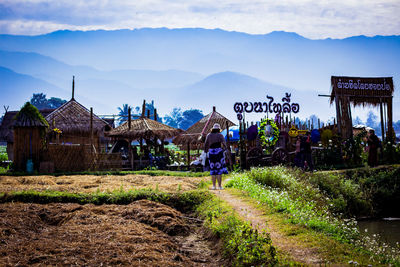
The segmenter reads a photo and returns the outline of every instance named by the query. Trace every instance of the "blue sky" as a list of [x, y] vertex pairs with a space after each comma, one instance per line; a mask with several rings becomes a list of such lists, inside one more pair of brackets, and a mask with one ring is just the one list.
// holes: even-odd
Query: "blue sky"
[[281, 31], [296, 32], [306, 37], [314, 39], [329, 38], [342, 38], [358, 35], [374, 36], [379, 35], [400, 35], [400, 0], [324, 0], [320, 1], [298, 0], [177, 0], [170, 1], [160, 0], [137, 0], [133, 1], [121, 0], [0, 0], [0, 34], [11, 34], [36, 35], [63, 29], [78, 30], [88, 30], [103, 29], [108, 30], [150, 27], [154, 28], [159, 27], [177, 28], [198, 27], [210, 29], [219, 28], [226, 30], [244, 32], [254, 34], [264, 34], [273, 31]]

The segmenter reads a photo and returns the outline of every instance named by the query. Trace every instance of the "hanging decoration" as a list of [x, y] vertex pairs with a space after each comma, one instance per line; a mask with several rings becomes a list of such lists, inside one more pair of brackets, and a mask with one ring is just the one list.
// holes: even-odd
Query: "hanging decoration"
[[294, 126], [292, 126], [289, 131], [288, 133], [290, 137], [297, 137], [299, 134], [298, 129]]
[[260, 124], [259, 131], [260, 140], [264, 146], [274, 146], [277, 142], [279, 138], [279, 131], [278, 127], [275, 122], [271, 119], [266, 119], [262, 120]]

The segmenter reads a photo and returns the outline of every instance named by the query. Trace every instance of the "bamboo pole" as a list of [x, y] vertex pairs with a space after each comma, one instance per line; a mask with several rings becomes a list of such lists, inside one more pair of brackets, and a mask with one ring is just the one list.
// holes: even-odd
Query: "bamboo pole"
[[384, 124], [383, 114], [382, 99], [380, 99], [380, 114], [381, 126], [382, 140], [384, 140], [385, 139]]
[[129, 107], [128, 110], [128, 128], [130, 132], [131, 129], [131, 107]]
[[91, 106], [90, 111], [90, 143], [91, 151], [93, 154], [93, 109]]

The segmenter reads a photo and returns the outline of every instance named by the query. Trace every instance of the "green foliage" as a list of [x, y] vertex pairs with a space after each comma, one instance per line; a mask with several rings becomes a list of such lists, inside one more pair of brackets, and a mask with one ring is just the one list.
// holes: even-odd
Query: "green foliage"
[[[267, 119], [269, 118], [262, 120], [259, 128], [259, 132], [260, 140], [263, 144], [264, 145], [268, 147], [273, 147], [277, 142], [279, 138], [279, 129], [275, 122], [271, 119]], [[272, 129], [272, 131], [271, 136], [267, 138], [266, 134], [265, 133], [266, 128], [269, 124], [270, 125]]]
[[174, 108], [171, 112], [171, 113], [165, 116], [164, 119], [165, 124], [175, 128], [180, 128], [185, 130], [187, 129], [202, 118], [204, 116], [202, 111], [198, 109], [191, 109], [183, 111], [179, 108]]
[[[371, 253], [372, 257], [380, 262], [399, 262], [398, 249], [388, 249], [384, 246], [379, 246], [377, 241], [369, 240], [358, 231], [356, 220], [351, 216], [358, 215], [372, 215], [375, 197], [393, 202], [392, 207], [396, 207], [400, 200], [399, 186], [400, 182], [400, 168], [388, 171], [382, 171], [374, 173], [366, 172], [365, 176], [353, 173], [347, 175], [357, 179], [351, 179], [343, 175], [328, 173], [304, 173], [299, 170], [288, 169], [278, 166], [270, 168], [255, 168], [248, 172], [232, 175], [232, 179], [227, 183], [225, 187], [233, 187], [244, 191], [252, 198], [268, 207], [271, 211], [285, 214], [289, 222], [298, 225], [326, 234], [341, 242], [352, 244], [356, 242], [357, 248]], [[387, 255], [382, 255], [382, 251], [386, 251]], [[374, 189], [374, 186], [381, 189]]]
[[89, 203], [97, 205], [108, 204], [115, 204], [124, 205], [140, 199], [146, 199], [162, 203], [173, 207], [182, 211], [190, 211], [192, 210], [206, 200], [210, 196], [199, 190], [185, 192], [178, 194], [166, 193], [149, 189], [145, 189], [124, 191], [123, 188], [112, 192], [97, 192], [89, 194], [83, 193], [76, 193], [52, 191], [23, 191], [0, 194], [0, 203], [14, 202], [37, 203], [43, 204], [54, 203], [68, 203], [89, 204]]
[[252, 228], [249, 224], [242, 221], [236, 217], [232, 210], [223, 205], [216, 197], [213, 197], [208, 199], [197, 208], [197, 212], [205, 219], [205, 226], [210, 229], [217, 236], [222, 239], [225, 251], [225, 255], [232, 258], [233, 261], [232, 266], [270, 266], [277, 263], [276, 252], [273, 246], [270, 238], [267, 233], [260, 233]]
[[37, 93], [39, 94], [33, 94], [32, 99], [31, 97], [30, 103], [39, 109], [54, 109], [59, 107], [68, 101], [64, 100], [63, 100], [59, 98], [52, 97], [49, 99], [47, 99], [45, 94], [41, 93]]
[[14, 119], [18, 121], [18, 120], [23, 118], [27, 118], [33, 121], [39, 121], [44, 125], [48, 126], [48, 122], [45, 119], [41, 114], [37, 108], [28, 102], [26, 102], [24, 106], [21, 109], [16, 115]]
[[350, 170], [345, 173], [346, 177], [354, 181], [359, 184], [362, 190], [370, 201], [372, 205], [372, 215], [376, 217], [395, 216], [400, 216], [400, 211], [397, 204], [400, 203], [400, 167], [386, 167], [384, 168], [367, 168], [355, 170]]

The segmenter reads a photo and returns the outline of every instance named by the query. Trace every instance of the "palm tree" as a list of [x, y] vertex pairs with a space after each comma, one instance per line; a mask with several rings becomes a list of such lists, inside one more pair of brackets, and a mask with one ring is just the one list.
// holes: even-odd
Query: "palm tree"
[[132, 108], [127, 104], [123, 104], [122, 108], [120, 107], [118, 107], [119, 112], [118, 115], [120, 116], [118, 120], [121, 125], [124, 122], [128, 120], [129, 110], [129, 108]]

